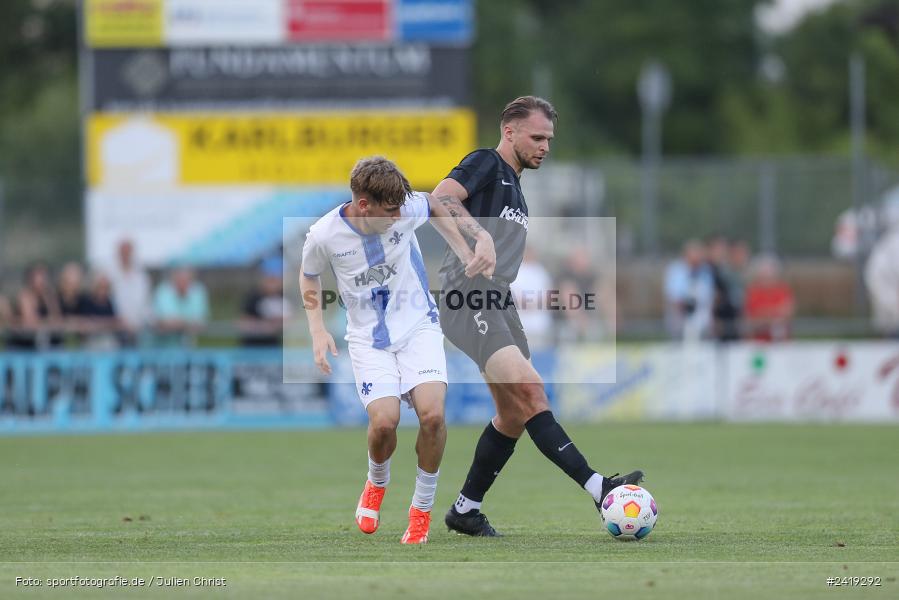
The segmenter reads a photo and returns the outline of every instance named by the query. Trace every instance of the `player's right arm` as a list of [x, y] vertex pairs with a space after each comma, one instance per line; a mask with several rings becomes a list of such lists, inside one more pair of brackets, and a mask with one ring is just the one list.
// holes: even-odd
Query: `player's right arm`
[[316, 366], [326, 375], [331, 375], [331, 368], [327, 359], [327, 353], [330, 349], [332, 356], [337, 356], [337, 349], [333, 338], [325, 327], [323, 313], [323, 298], [320, 275], [329, 260], [325, 248], [317, 240], [311, 229], [307, 234], [303, 249], [303, 255], [301, 271], [299, 278], [300, 293], [305, 310], [312, 340], [314, 358]]
[[[469, 277], [482, 273], [488, 278], [492, 277], [496, 262], [496, 254], [492, 237], [471, 215], [462, 203], [469, 197], [469, 193], [463, 185], [453, 178], [444, 178], [429, 197], [432, 215], [437, 218], [432, 221], [437, 229], [450, 244], [453, 249], [466, 266], [465, 275]], [[467, 246], [457, 248], [453, 240], [459, 233], [475, 242], [474, 253], [470, 251]], [[458, 233], [454, 231], [453, 224], [458, 228]]]
[[321, 282], [319, 276], [311, 276], [301, 273], [300, 278], [300, 289], [307, 318], [310, 333], [312, 340], [314, 358], [316, 366], [326, 375], [331, 375], [331, 368], [326, 356], [329, 350], [334, 357], [338, 354], [334, 339], [325, 327], [323, 315]]

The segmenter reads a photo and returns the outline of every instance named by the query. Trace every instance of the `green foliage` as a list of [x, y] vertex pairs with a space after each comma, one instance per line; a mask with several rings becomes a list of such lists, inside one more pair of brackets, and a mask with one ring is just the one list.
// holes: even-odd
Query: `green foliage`
[[76, 0], [3, 0], [0, 4], [0, 94], [0, 117], [24, 108], [42, 88], [59, 76], [74, 77], [76, 58], [77, 21], [75, 10]]
[[71, 0], [48, 0], [41, 2], [26, 0], [3, 0], [0, 4], [0, 102], [0, 180], [4, 183], [5, 216], [14, 219], [27, 213], [43, 221], [77, 221], [80, 213], [80, 162], [78, 96], [76, 68], [76, 31], [75, 2]]
[[[515, 4], [478, 1], [479, 34], [474, 51], [478, 104], [483, 144], [495, 144], [496, 113], [511, 97], [534, 92], [533, 65], [542, 64], [552, 75], [551, 87], [542, 89], [561, 111], [555, 152], [564, 157], [615, 153], [640, 154], [641, 115], [635, 87], [642, 67], [648, 59], [658, 59], [670, 69], [673, 85], [673, 99], [664, 119], [664, 151], [667, 155], [848, 153], [848, 60], [857, 51], [866, 61], [868, 149], [873, 156], [898, 164], [895, 149], [899, 139], [899, 12], [889, 0], [840, 1], [822, 11], [809, 14], [798, 26], [773, 40], [757, 29], [754, 14], [764, 0], [669, 2], [661, 0], [573, 0], [562, 3], [539, 0], [516, 0]], [[761, 68], [766, 58], [781, 62], [786, 70], [781, 80], [766, 79]]]
[[80, 183], [80, 140], [78, 106], [72, 99], [77, 97], [77, 83], [71, 75], [48, 82], [37, 91], [31, 103], [4, 120], [0, 129], [0, 177], [5, 180], [4, 193], [8, 215], [13, 218], [27, 214], [38, 215], [45, 221], [77, 221], [81, 212]]

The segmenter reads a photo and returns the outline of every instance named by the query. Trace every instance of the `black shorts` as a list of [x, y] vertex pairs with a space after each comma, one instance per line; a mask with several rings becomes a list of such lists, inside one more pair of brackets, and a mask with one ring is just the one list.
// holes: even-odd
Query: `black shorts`
[[444, 286], [440, 300], [440, 321], [445, 337], [474, 361], [483, 373], [487, 360], [498, 350], [507, 346], [517, 346], [526, 359], [531, 357], [524, 330], [507, 284], [488, 280], [480, 276]]

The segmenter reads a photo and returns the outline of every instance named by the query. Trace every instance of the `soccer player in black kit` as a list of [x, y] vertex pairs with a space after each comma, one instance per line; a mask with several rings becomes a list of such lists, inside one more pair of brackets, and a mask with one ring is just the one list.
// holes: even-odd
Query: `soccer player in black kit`
[[443, 288], [440, 318], [445, 337], [476, 362], [493, 396], [497, 413], [484, 430], [476, 446], [473, 461], [458, 499], [444, 517], [450, 530], [473, 536], [499, 536], [480, 509], [483, 498], [512, 454], [518, 439], [526, 430], [540, 451], [593, 496], [597, 509], [606, 494], [619, 485], [640, 483], [644, 474], [639, 470], [624, 476], [603, 477], [590, 466], [552, 414], [541, 378], [532, 365], [527, 340], [508, 288], [515, 279], [524, 254], [528, 223], [528, 209], [518, 180], [523, 169], [538, 169], [549, 152], [557, 114], [549, 102], [541, 98], [526, 96], [511, 101], [501, 113], [501, 139], [496, 149], [479, 149], [466, 156], [435, 189], [432, 195], [454, 215], [464, 213], [460, 207], [465, 207], [479, 224], [487, 229], [498, 253], [492, 270], [478, 263], [479, 275], [471, 278], [472, 265], [463, 265], [452, 250], [448, 248], [440, 271]]

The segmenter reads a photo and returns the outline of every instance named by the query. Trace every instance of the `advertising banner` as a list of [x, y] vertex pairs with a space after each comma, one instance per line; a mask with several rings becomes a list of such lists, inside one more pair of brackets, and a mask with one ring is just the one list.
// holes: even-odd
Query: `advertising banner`
[[84, 40], [89, 47], [134, 47], [159, 46], [163, 44], [164, 24], [163, 0], [84, 0]]
[[326, 393], [318, 384], [282, 384], [281, 376], [281, 349], [232, 350], [136, 351], [112, 353], [84, 352], [37, 354], [0, 353], [0, 433], [33, 433], [59, 431], [143, 430], [150, 429], [264, 427], [312, 427], [332, 424]]
[[388, 0], [287, 0], [287, 39], [292, 42], [341, 41], [388, 41], [393, 37], [392, 18], [392, 2]]
[[91, 48], [111, 48], [262, 45], [279, 46], [339, 42], [420, 42], [443, 46], [470, 46], [474, 32], [473, 0], [84, 0], [85, 44]]
[[470, 44], [474, 36], [472, 0], [396, 0], [396, 36], [399, 41], [425, 41], [436, 44], [448, 44], [462, 46]]
[[396, 162], [416, 189], [432, 189], [475, 144], [474, 115], [469, 109], [448, 110], [366, 111], [284, 113], [241, 113], [219, 114], [163, 113], [149, 115], [93, 114], [87, 124], [87, 165], [89, 186], [133, 190], [142, 185], [298, 184], [345, 185], [352, 167], [359, 158], [376, 154], [385, 156]]
[[[136, 350], [113, 352], [0, 353], [0, 434], [164, 429], [293, 428], [365, 424], [366, 417], [353, 383], [322, 377], [314, 367], [309, 349], [262, 349], [174, 350]], [[558, 381], [575, 356], [600, 368], [617, 369], [617, 383], [594, 386], [557, 383], [546, 386], [551, 405], [562, 422], [723, 419], [733, 421], [838, 422], [896, 423], [899, 419], [899, 352], [893, 343], [820, 343], [757, 347], [747, 343], [725, 348], [703, 343], [688, 349], [666, 343], [618, 348], [616, 365], [601, 350], [577, 344], [534, 353], [535, 366], [543, 378]], [[486, 384], [476, 382], [474, 362], [453, 348], [447, 348], [447, 367], [453, 379], [469, 381], [449, 385], [446, 402], [448, 424], [482, 424], [496, 412]], [[303, 383], [284, 383], [283, 368], [288, 362], [304, 370]], [[352, 370], [345, 351], [332, 362], [336, 371]], [[401, 423], [416, 425], [413, 411], [403, 407]]]
[[213, 45], [279, 44], [284, 42], [285, 0], [201, 0], [165, 0], [165, 43], [172, 46]]
[[459, 48], [435, 48], [420, 44], [388, 45], [356, 44], [338, 45], [322, 44], [290, 47], [208, 47], [157, 49], [106, 49], [92, 52], [91, 111], [145, 111], [314, 108], [342, 106], [370, 106], [376, 103], [383, 106], [463, 106], [469, 102], [468, 52]]
[[773, 345], [742, 344], [729, 350], [727, 364], [726, 418], [739, 421], [840, 421], [899, 422], [899, 347], [893, 343], [797, 343]]
[[[686, 347], [674, 344], [652, 344], [636, 346], [607, 344], [591, 346], [579, 345], [564, 347], [559, 350], [556, 386], [560, 415], [569, 419], [592, 421], [677, 420], [715, 419], [719, 413], [720, 382], [721, 371], [716, 367], [722, 362], [713, 345], [698, 344]], [[585, 378], [615, 382], [586, 384], [576, 382], [590, 380]]]

